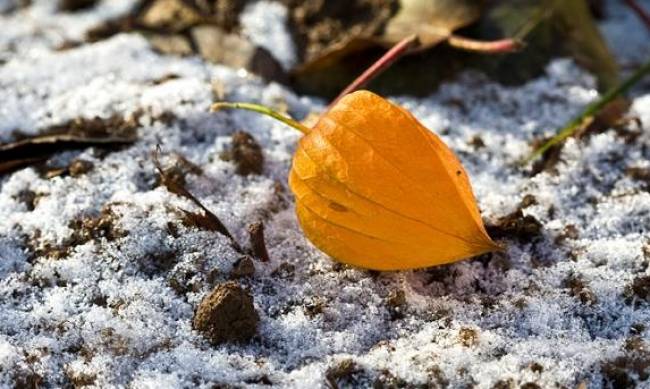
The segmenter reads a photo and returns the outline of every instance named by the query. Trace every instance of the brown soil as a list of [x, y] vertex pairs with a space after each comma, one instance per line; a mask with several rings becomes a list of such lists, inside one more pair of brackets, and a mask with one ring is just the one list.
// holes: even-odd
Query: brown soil
[[255, 336], [259, 317], [254, 307], [252, 296], [234, 282], [227, 282], [217, 286], [212, 292], [203, 299], [196, 310], [193, 322], [193, 327], [204, 335], [211, 343], [216, 344], [227, 342], [241, 342], [249, 340]]

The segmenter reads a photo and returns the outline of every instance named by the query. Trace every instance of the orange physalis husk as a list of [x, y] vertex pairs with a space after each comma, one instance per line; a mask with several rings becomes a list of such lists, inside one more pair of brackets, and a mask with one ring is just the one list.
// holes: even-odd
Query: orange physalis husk
[[365, 268], [379, 270], [397, 270], [427, 267], [451, 262], [500, 249], [489, 237], [484, 227], [466, 172], [454, 154], [440, 139], [421, 124], [406, 110], [369, 91], [358, 91], [347, 95], [334, 105], [300, 141], [294, 157], [288, 183], [296, 198], [296, 210], [301, 227], [311, 242], [338, 261]]

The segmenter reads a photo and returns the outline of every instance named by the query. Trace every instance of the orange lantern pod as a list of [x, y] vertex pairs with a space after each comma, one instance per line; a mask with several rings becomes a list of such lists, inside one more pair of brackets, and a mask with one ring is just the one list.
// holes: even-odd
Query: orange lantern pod
[[212, 108], [243, 108], [267, 114], [305, 133], [295, 153], [289, 177], [289, 185], [296, 198], [296, 211], [300, 225], [308, 239], [318, 248], [340, 262], [375, 270], [400, 270], [428, 267], [452, 262], [499, 249], [486, 233], [466, 172], [452, 151], [433, 133], [426, 128], [406, 110], [369, 91], [362, 90], [346, 95], [327, 111], [311, 129], [264, 107], [243, 103], [217, 103]]

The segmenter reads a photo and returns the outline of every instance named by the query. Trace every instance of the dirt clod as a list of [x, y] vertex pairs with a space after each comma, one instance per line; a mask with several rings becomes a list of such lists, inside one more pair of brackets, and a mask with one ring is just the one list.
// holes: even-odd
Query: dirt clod
[[523, 389], [542, 389], [540, 388], [542, 387], [537, 384], [532, 382], [528, 382], [523, 384], [522, 384], [520, 388]]
[[190, 55], [193, 53], [191, 44], [188, 38], [183, 35], [177, 34], [166, 35], [160, 34], [152, 34], [147, 36], [149, 42], [155, 50], [162, 54], [184, 56]]
[[559, 244], [563, 244], [564, 243], [568, 240], [575, 240], [579, 238], [579, 233], [578, 229], [575, 225], [571, 224], [567, 224], [564, 228], [562, 232], [556, 237], [555, 242], [555, 243]]
[[563, 285], [564, 287], [569, 289], [572, 296], [578, 298], [582, 304], [589, 305], [594, 305], [598, 300], [596, 296], [581, 277], [571, 274], [564, 280]]
[[628, 338], [623, 347], [623, 354], [611, 360], [604, 361], [601, 365], [601, 370], [603, 377], [603, 386], [615, 388], [634, 388], [643, 386], [650, 377], [650, 353], [647, 346], [642, 338], [637, 337]]
[[531, 370], [532, 371], [538, 374], [540, 374], [543, 372], [544, 368], [541, 364], [537, 362], [534, 362], [530, 364], [529, 367]]
[[337, 389], [345, 384], [350, 382], [353, 378], [354, 374], [361, 371], [355, 362], [351, 359], [345, 359], [340, 361], [334, 365], [328, 368], [326, 372], [325, 377], [328, 388]]
[[468, 327], [464, 327], [459, 330], [459, 334], [458, 336], [461, 343], [464, 347], [471, 347], [478, 344], [478, 340], [479, 336], [477, 331]]
[[522, 243], [530, 242], [541, 236], [542, 232], [542, 225], [536, 218], [531, 215], [524, 215], [521, 209], [519, 209], [514, 212], [498, 219], [495, 224], [486, 226], [486, 228], [489, 234], [493, 239], [508, 238], [514, 238], [518, 240]]
[[236, 173], [240, 175], [259, 174], [263, 173], [264, 159], [261, 147], [254, 137], [248, 133], [243, 131], [238, 131], [232, 134], [230, 148], [221, 153], [220, 158], [226, 161], [232, 161], [236, 167]]
[[156, 0], [144, 12], [140, 18], [140, 23], [145, 27], [151, 29], [177, 32], [185, 29], [197, 23], [201, 20], [201, 16], [199, 12], [182, 0]]
[[94, 165], [92, 162], [85, 160], [80, 159], [76, 159], [70, 163], [68, 169], [70, 176], [74, 177], [78, 177], [83, 175], [87, 173], [93, 169]]
[[74, 12], [83, 10], [94, 7], [99, 0], [59, 0], [58, 5], [58, 10], [65, 12]]
[[509, 378], [507, 379], [503, 379], [496, 382], [492, 387], [492, 389], [513, 389], [515, 388], [515, 384], [513, 380], [514, 379]]
[[229, 276], [234, 279], [240, 278], [244, 278], [253, 276], [255, 272], [255, 268], [253, 260], [250, 256], [243, 256], [237, 260], [237, 261], [234, 265], [232, 270]]
[[650, 191], [650, 168], [632, 167], [626, 168], [625, 174], [634, 180], [642, 183], [645, 191]]
[[214, 345], [226, 342], [242, 342], [250, 340], [256, 333], [259, 317], [254, 307], [253, 297], [234, 282], [226, 282], [215, 287], [213, 291], [202, 300], [197, 309], [193, 321], [193, 328], [200, 332]]
[[374, 381], [372, 388], [375, 389], [383, 389], [402, 388], [406, 388], [413, 387], [409, 383], [400, 377], [396, 376], [387, 370], [383, 370], [377, 377]]
[[38, 196], [33, 190], [25, 189], [18, 192], [14, 197], [16, 201], [24, 204], [26, 208], [30, 212], [34, 210], [36, 205]]
[[624, 294], [628, 303], [635, 301], [637, 304], [641, 302], [650, 302], [650, 276], [639, 276], [634, 279], [625, 289]]
[[405, 294], [403, 290], [394, 290], [390, 291], [387, 297], [386, 302], [388, 306], [388, 310], [392, 320], [396, 320], [400, 319], [404, 317], [404, 313], [406, 302]]

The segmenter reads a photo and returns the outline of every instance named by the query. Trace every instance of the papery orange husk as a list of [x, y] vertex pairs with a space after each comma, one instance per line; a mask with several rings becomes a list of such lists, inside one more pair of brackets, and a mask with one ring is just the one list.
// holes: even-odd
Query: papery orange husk
[[422, 125], [406, 110], [369, 91], [357, 91], [346, 96], [324, 114], [310, 132], [301, 139], [292, 163], [289, 184], [296, 198], [296, 210], [301, 227], [308, 238], [314, 245], [338, 261], [365, 268], [379, 270], [397, 270], [419, 268], [448, 263], [499, 249], [486, 233], [466, 172], [457, 158], [441, 139]]

